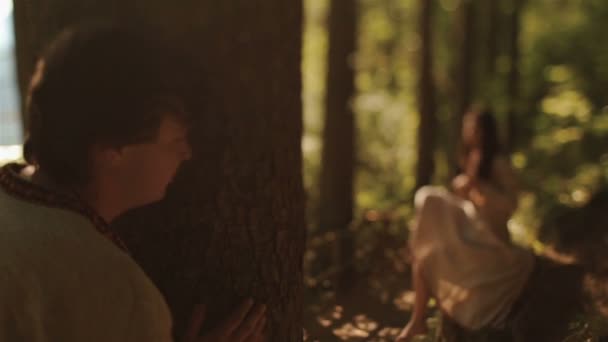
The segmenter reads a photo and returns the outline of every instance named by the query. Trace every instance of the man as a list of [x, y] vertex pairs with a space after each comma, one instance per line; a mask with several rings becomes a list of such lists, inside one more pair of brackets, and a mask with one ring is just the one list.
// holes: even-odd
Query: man
[[[67, 31], [58, 38], [39, 61], [28, 94], [29, 137], [23, 152], [29, 165], [9, 164], [0, 170], [0, 341], [172, 341], [171, 315], [162, 295], [140, 268], [129, 256], [127, 247], [106, 225], [126, 210], [160, 200], [181, 163], [189, 159], [191, 154], [188, 138], [188, 114], [170, 75], [163, 75], [170, 60], [163, 57], [163, 47], [128, 30], [107, 28], [94, 30]], [[196, 309], [184, 341], [262, 341], [265, 322], [264, 307], [248, 300], [239, 307], [229, 319], [213, 331], [201, 337], [199, 332], [204, 316], [203, 309]]]

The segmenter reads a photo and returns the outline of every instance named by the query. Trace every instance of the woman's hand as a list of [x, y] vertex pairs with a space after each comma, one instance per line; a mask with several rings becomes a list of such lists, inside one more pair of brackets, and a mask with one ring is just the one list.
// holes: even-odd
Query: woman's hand
[[486, 197], [482, 191], [481, 190], [479, 186], [473, 186], [469, 189], [468, 198], [469, 200], [478, 207], [483, 207], [486, 203], [487, 202]]
[[453, 179], [452, 183], [452, 187], [455, 194], [462, 198], [467, 199], [468, 199], [468, 195], [473, 183], [468, 175], [464, 174], [460, 174]]
[[486, 197], [480, 186], [480, 182], [472, 180], [470, 177], [465, 174], [461, 174], [454, 178], [452, 184], [453, 190], [456, 195], [462, 198], [470, 201], [474, 204], [479, 207], [484, 206], [486, 202]]
[[200, 330], [206, 315], [206, 310], [204, 305], [197, 306], [191, 318], [191, 322], [183, 342], [262, 342], [266, 341], [265, 331], [266, 321], [266, 305], [255, 304], [250, 298], [241, 304], [238, 309], [233, 312], [231, 316], [210, 332], [200, 337]]

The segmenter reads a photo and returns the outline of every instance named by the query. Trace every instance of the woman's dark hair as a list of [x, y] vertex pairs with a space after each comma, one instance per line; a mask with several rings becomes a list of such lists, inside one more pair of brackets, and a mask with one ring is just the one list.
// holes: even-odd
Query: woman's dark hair
[[28, 137], [24, 146], [24, 154], [27, 161], [40, 167], [55, 181], [61, 185], [82, 186], [90, 180], [90, 150], [96, 144], [115, 147], [152, 140], [156, 137], [163, 114], [172, 113], [182, 117], [187, 115], [178, 88], [169, 74], [174, 62], [160, 42], [128, 29], [116, 27], [98, 27], [92, 28], [71, 29], [64, 32], [50, 45], [39, 61], [29, 89], [26, 112]]
[[[480, 135], [480, 146], [478, 146], [481, 152], [481, 159], [477, 169], [477, 178], [488, 180], [492, 177], [493, 164], [495, 159], [501, 151], [498, 135], [496, 120], [491, 110], [487, 109], [471, 109], [465, 116], [464, 120], [472, 120], [476, 129]], [[471, 143], [463, 142], [462, 154], [462, 160], [467, 161], [470, 153], [475, 146], [470, 146]]]

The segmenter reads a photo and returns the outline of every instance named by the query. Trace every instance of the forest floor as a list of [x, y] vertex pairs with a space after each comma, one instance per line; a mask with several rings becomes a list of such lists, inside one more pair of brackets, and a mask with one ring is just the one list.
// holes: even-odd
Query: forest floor
[[[409, 319], [414, 299], [414, 293], [411, 286], [410, 257], [404, 241], [393, 236], [386, 235], [369, 244], [370, 248], [364, 253], [356, 253], [356, 274], [347, 291], [334, 288], [331, 281], [322, 281], [314, 286], [308, 286], [304, 298], [305, 342], [359, 341], [380, 342], [392, 342]], [[579, 321], [572, 322], [573, 335], [565, 340], [569, 342], [583, 342], [605, 341], [593, 335], [589, 317], [581, 317]], [[439, 320], [436, 310], [432, 310], [430, 318], [426, 320], [431, 332]], [[436, 339], [426, 336], [414, 341], [427, 342]]]
[[305, 297], [305, 312], [304, 316], [306, 331], [306, 341], [330, 342], [335, 341], [370, 341], [375, 342], [392, 341], [407, 322], [413, 302], [414, 294], [411, 288], [411, 281], [408, 252], [405, 243], [388, 238], [378, 242], [372, 250], [365, 254], [364, 259], [359, 258], [357, 274], [351, 285], [349, 290], [336, 290], [331, 288], [309, 289]]

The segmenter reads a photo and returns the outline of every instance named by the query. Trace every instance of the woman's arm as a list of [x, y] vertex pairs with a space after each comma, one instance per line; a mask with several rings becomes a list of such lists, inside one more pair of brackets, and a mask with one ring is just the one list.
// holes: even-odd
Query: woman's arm
[[519, 186], [513, 171], [507, 160], [498, 157], [494, 164], [492, 177], [491, 181], [478, 180], [473, 183], [469, 194], [469, 198], [492, 223], [494, 228], [501, 231], [495, 231], [499, 237], [509, 239], [509, 235], [506, 229], [506, 223], [517, 208], [518, 202]]
[[494, 200], [489, 204], [491, 208], [509, 218], [517, 208], [519, 191], [519, 185], [517, 178], [509, 161], [503, 158], [497, 158], [494, 163], [493, 168], [492, 184], [487, 184], [484, 190], [491, 195]]

